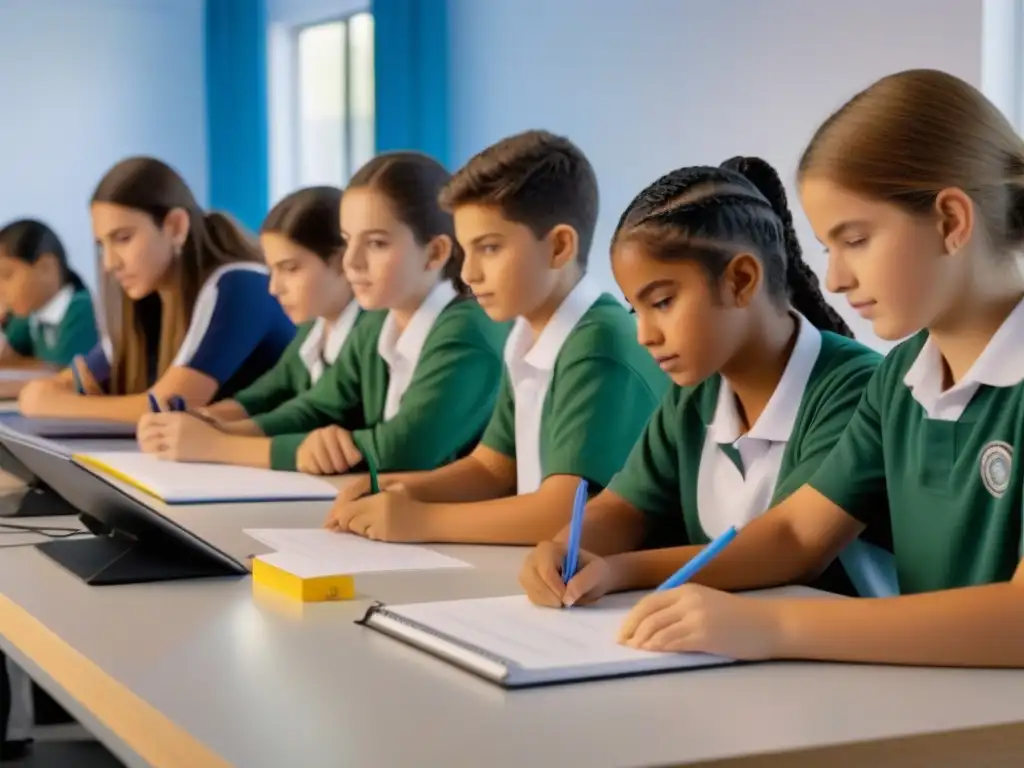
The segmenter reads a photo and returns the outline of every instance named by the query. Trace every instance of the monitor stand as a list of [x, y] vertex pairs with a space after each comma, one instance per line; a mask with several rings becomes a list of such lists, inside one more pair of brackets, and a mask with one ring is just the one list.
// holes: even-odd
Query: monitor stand
[[55, 540], [37, 544], [38, 550], [88, 584], [94, 586], [145, 583], [185, 579], [220, 577], [239, 575], [220, 562], [192, 552], [182, 552], [173, 545], [165, 548], [140, 544], [137, 540], [117, 532], [104, 531], [101, 523], [86, 515], [80, 516], [88, 529], [96, 535], [92, 538]]
[[79, 511], [72, 505], [41, 481], [35, 479], [29, 483], [20, 499], [13, 492], [0, 507], [0, 517], [39, 517], [77, 515]]

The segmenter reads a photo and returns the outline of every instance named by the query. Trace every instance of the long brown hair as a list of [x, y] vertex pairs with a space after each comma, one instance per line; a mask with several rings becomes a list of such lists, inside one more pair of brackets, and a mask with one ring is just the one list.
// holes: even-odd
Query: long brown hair
[[391, 203], [395, 216], [411, 230], [418, 244], [424, 246], [439, 235], [447, 235], [453, 244], [451, 254], [443, 269], [443, 276], [449, 280], [460, 295], [466, 296], [470, 293], [460, 277], [464, 254], [455, 237], [452, 214], [441, 208], [438, 197], [452, 176], [439, 162], [424, 154], [416, 152], [399, 151], [380, 154], [361, 167], [350, 180], [348, 189], [370, 188], [381, 192]]
[[187, 211], [190, 230], [172, 271], [177, 288], [167, 306], [155, 292], [139, 301], [128, 300], [115, 280], [108, 278], [103, 281], [103, 302], [113, 349], [110, 389], [111, 394], [143, 393], [151, 384], [148, 373], [147, 334], [154, 333], [157, 322], [160, 329], [157, 378], [167, 370], [178, 351], [189, 325], [198, 294], [205, 280], [219, 267], [228, 263], [262, 261], [261, 255], [254, 241], [227, 215], [217, 212], [204, 213], [181, 176], [167, 164], [151, 157], [133, 157], [120, 161], [101, 180], [91, 198], [91, 203], [107, 203], [136, 210], [149, 215], [157, 226], [162, 226], [168, 214], [175, 209]]
[[895, 204], [914, 214], [930, 213], [940, 190], [956, 186], [971, 197], [992, 247], [1001, 252], [1012, 252], [1024, 245], [1024, 142], [1005, 117], [977, 88], [941, 70], [908, 70], [882, 78], [849, 100], [816, 131], [799, 164], [799, 176], [821, 175], [858, 194]]

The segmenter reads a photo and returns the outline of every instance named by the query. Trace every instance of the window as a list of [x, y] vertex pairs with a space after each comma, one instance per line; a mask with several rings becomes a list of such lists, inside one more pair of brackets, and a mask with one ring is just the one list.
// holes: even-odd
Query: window
[[294, 159], [291, 187], [325, 184], [344, 186], [354, 171], [374, 155], [374, 114], [373, 19], [371, 13], [361, 12], [342, 20], [329, 21], [299, 28], [295, 35], [295, 94]]

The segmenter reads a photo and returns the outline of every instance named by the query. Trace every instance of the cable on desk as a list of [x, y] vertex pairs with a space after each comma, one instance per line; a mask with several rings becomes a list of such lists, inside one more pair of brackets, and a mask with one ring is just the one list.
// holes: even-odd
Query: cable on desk
[[70, 536], [90, 533], [86, 530], [74, 527], [42, 525], [38, 526], [21, 524], [7, 523], [0, 523], [0, 535], [5, 534], [32, 533], [41, 535], [47, 538], [56, 539], [66, 538]]

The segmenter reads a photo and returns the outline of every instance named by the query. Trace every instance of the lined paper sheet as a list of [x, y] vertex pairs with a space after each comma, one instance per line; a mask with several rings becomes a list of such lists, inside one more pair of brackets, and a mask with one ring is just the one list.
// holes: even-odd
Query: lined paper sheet
[[348, 533], [339, 533], [322, 529], [246, 529], [244, 533], [276, 551], [272, 554], [261, 555], [259, 559], [302, 578], [344, 574], [351, 575], [359, 573], [458, 568], [470, 568], [469, 564], [422, 546], [371, 541]]
[[[542, 669], [581, 666], [599, 666], [664, 656], [660, 654], [631, 649], [616, 643], [617, 633], [625, 616], [641, 595], [628, 593], [606, 597], [595, 606], [553, 609], [534, 606], [524, 595], [396, 606], [388, 606], [388, 612], [414, 621], [430, 629], [504, 658], [526, 669]], [[713, 659], [693, 653], [693, 664], [709, 664]]]
[[135, 452], [98, 452], [74, 455], [75, 461], [91, 470], [104, 472], [170, 504], [243, 502], [258, 501], [334, 500], [338, 489], [323, 479], [303, 474], [215, 464], [165, 462], [151, 455]]

